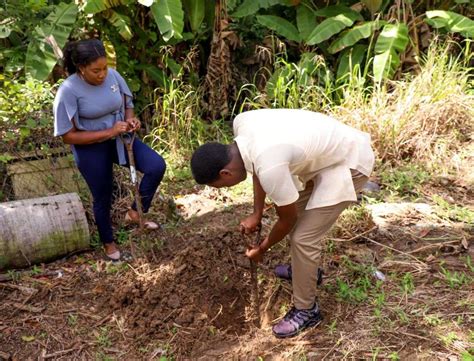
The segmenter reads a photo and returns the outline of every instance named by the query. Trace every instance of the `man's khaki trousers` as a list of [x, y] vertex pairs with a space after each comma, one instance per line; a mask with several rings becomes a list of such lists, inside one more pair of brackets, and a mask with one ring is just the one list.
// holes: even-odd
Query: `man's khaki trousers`
[[[305, 208], [313, 189], [313, 181], [307, 183], [306, 188], [300, 194], [299, 198], [296, 203], [298, 212], [298, 220], [293, 230], [290, 235], [291, 253], [293, 297], [294, 304], [297, 309], [308, 309], [313, 306], [316, 298], [316, 286], [317, 270], [320, 263], [320, 257], [324, 246], [323, 237], [335, 222], [342, 211], [353, 203], [349, 201], [339, 203], [335, 205], [307, 210]], [[351, 170], [353, 183], [356, 193], [360, 191], [369, 178], [356, 170]]]

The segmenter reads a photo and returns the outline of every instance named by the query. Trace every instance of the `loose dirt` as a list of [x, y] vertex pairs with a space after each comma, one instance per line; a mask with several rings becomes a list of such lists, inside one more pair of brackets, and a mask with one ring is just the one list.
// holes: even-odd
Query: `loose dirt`
[[[443, 234], [421, 234], [394, 239], [379, 231], [372, 221], [356, 227], [341, 223], [327, 241], [322, 265], [325, 271], [324, 282], [319, 289], [319, 300], [324, 316], [323, 324], [292, 339], [278, 340], [271, 335], [271, 325], [291, 307], [291, 285], [275, 278], [272, 271], [275, 265], [289, 260], [287, 241], [275, 246], [259, 266], [258, 277], [261, 302], [262, 327], [258, 330], [253, 323], [249, 261], [244, 255], [245, 241], [238, 231], [238, 220], [252, 210], [250, 189], [237, 195], [224, 191], [195, 188], [185, 194], [175, 197], [175, 202], [162, 200], [154, 210], [166, 228], [139, 236], [134, 230], [120, 230], [134, 245], [136, 259], [130, 264], [115, 265], [104, 261], [99, 249], [18, 273], [9, 273], [11, 279], [0, 283], [0, 359], [27, 360], [48, 359], [81, 360], [228, 359], [339, 359], [344, 358], [371, 359], [459, 359], [473, 347], [473, 268], [469, 268], [468, 257], [474, 258], [471, 233], [461, 229], [451, 229]], [[443, 269], [462, 275], [467, 278], [458, 285], [450, 286]], [[264, 218], [263, 235], [267, 234], [275, 217], [273, 209], [269, 209]], [[448, 234], [454, 248], [437, 246]], [[384, 282], [374, 275], [375, 268], [385, 276]]]

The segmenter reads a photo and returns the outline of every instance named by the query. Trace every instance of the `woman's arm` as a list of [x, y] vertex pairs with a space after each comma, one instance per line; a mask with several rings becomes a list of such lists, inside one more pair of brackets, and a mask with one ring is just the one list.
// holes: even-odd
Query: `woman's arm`
[[92, 131], [86, 131], [78, 130], [73, 124], [73, 128], [62, 136], [64, 143], [68, 144], [83, 145], [97, 143], [102, 142], [115, 137], [121, 134], [130, 130], [129, 122], [120, 122], [116, 122], [113, 127], [104, 130]]

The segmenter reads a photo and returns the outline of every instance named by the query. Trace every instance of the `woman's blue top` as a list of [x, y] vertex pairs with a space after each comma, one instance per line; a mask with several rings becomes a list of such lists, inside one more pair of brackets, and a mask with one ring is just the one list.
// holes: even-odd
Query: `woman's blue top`
[[[97, 131], [112, 128], [115, 122], [125, 120], [125, 108], [133, 108], [132, 94], [123, 77], [113, 68], [108, 68], [108, 73], [103, 83], [99, 85], [91, 85], [84, 80], [76, 73], [70, 76], [61, 84], [56, 95], [53, 107], [54, 119], [54, 136], [62, 136], [73, 128], [73, 122], [77, 130]], [[119, 164], [126, 164], [124, 148], [119, 136], [116, 139]]]

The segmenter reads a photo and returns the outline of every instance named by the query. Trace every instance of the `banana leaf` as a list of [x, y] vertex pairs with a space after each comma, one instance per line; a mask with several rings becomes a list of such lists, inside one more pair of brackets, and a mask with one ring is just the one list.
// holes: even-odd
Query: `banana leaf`
[[432, 11], [427, 11], [426, 14], [427, 17], [426, 22], [430, 25], [436, 28], [445, 28], [448, 32], [459, 33], [467, 38], [474, 38], [474, 20], [468, 18], [455, 12], [439, 10], [434, 10]]
[[55, 55], [53, 48], [46, 40], [53, 41], [55, 46], [61, 49], [63, 48], [76, 21], [78, 9], [74, 3], [67, 4], [63, 3], [59, 3], [49, 15], [35, 29], [32, 40], [30, 42], [27, 49], [25, 64], [25, 71], [37, 79], [42, 80], [46, 79], [56, 63], [59, 55]]
[[301, 41], [301, 38], [297, 28], [291, 23], [287, 20], [277, 16], [269, 15], [263, 15], [261, 16], [257, 16], [257, 21], [264, 26], [266, 26], [280, 35], [286, 38], [297, 42]]
[[329, 46], [328, 51], [333, 54], [338, 52], [348, 47], [352, 46], [362, 39], [370, 37], [374, 32], [374, 31], [379, 30], [381, 26], [387, 23], [384, 21], [374, 21], [366, 22], [360, 25], [357, 25], [343, 33], [343, 34]]
[[163, 37], [166, 42], [173, 38], [178, 39], [182, 39], [182, 35], [184, 24], [184, 12], [183, 12], [181, 0], [155, 0], [155, 3], [151, 7], [151, 11], [154, 19]]
[[394, 74], [400, 63], [399, 54], [403, 52], [408, 44], [409, 40], [408, 33], [408, 27], [402, 23], [397, 24], [389, 24], [385, 25], [375, 44], [375, 54], [373, 67], [374, 77], [376, 82], [380, 82], [384, 79], [391, 77]]
[[318, 25], [316, 27], [311, 33], [307, 42], [308, 45], [313, 45], [318, 44], [328, 39], [337, 34], [342, 30], [353, 25], [354, 20], [343, 14], [340, 14], [336, 16], [326, 19]]

